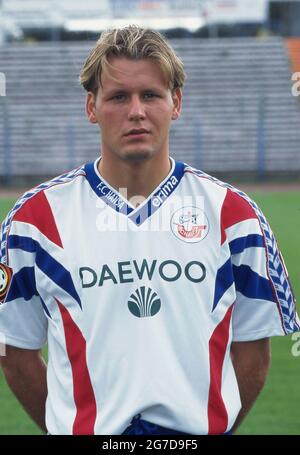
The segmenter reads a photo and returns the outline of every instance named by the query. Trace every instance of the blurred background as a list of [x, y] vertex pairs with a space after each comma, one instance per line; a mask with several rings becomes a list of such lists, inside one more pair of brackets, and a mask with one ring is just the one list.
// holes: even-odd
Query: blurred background
[[0, 5], [0, 72], [4, 73], [6, 82], [6, 96], [0, 97], [0, 184], [7, 185], [26, 184], [71, 169], [99, 155], [99, 129], [87, 122], [84, 111], [84, 93], [78, 82], [79, 71], [91, 47], [103, 29], [133, 23], [157, 29], [166, 35], [184, 62], [188, 77], [184, 92], [183, 114], [180, 120], [173, 123], [171, 134], [171, 152], [173, 156], [206, 171], [228, 176], [261, 179], [277, 176], [291, 178], [299, 178], [300, 164], [300, 83], [298, 97], [292, 95], [293, 73], [300, 72], [300, 1], [248, 0], [70, 0], [1, 0]]
[[[182, 117], [171, 125], [171, 156], [244, 188], [263, 209], [277, 237], [297, 295], [300, 291], [299, 263], [300, 249], [300, 0], [41, 0], [0, 0], [0, 221], [4, 218], [18, 196], [32, 186], [96, 158], [99, 154], [99, 129], [87, 121], [84, 110], [85, 93], [77, 81], [81, 66], [102, 30], [133, 23], [159, 30], [166, 36], [184, 62], [187, 74]], [[239, 434], [300, 434], [300, 350], [291, 350], [297, 340], [288, 337], [272, 339], [273, 361], [267, 384], [250, 414], [240, 428]], [[0, 369], [0, 434], [40, 434], [39, 430], [25, 414], [7, 387]]]

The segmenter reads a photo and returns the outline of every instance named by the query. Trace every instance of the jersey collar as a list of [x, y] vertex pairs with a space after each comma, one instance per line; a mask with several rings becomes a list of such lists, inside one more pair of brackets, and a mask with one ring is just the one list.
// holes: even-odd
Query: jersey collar
[[128, 217], [134, 223], [139, 226], [157, 211], [171, 195], [180, 183], [180, 181], [184, 174], [185, 163], [175, 161], [172, 157], [170, 157], [171, 163], [171, 169], [168, 175], [161, 183], [149, 196], [145, 201], [136, 208], [135, 208], [118, 192], [107, 183], [99, 173], [97, 165], [98, 167], [99, 157], [95, 162], [87, 163], [85, 166], [86, 177], [91, 187], [98, 197], [100, 198], [115, 211]]

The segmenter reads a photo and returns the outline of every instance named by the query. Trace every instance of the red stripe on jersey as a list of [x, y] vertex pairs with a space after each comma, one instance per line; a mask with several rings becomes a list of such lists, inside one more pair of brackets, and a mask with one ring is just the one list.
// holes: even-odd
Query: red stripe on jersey
[[229, 329], [233, 307], [233, 305], [231, 305], [224, 318], [215, 329], [210, 339], [209, 344], [210, 374], [210, 383], [208, 401], [208, 434], [222, 434], [226, 432], [228, 423], [228, 414], [221, 393], [223, 364], [229, 337]]
[[63, 247], [62, 243], [56, 224], [50, 205], [44, 193], [44, 191], [40, 191], [35, 195], [24, 203], [16, 213], [13, 220], [22, 222], [27, 223], [33, 225], [44, 235], [51, 241], [57, 245]]
[[95, 424], [97, 411], [96, 406], [96, 401], [89, 373], [87, 365], [86, 352], [86, 342], [80, 330], [71, 317], [67, 309], [56, 299], [63, 321], [66, 343], [67, 351], [72, 370], [73, 382], [73, 391], [76, 408], [76, 416], [73, 425], [73, 435], [90, 435], [94, 434], [94, 426]]
[[228, 189], [222, 206], [221, 213], [221, 246], [226, 239], [226, 235], [225, 230], [231, 226], [240, 222], [250, 219], [257, 219], [255, 211], [247, 201], [237, 194], [229, 189]]

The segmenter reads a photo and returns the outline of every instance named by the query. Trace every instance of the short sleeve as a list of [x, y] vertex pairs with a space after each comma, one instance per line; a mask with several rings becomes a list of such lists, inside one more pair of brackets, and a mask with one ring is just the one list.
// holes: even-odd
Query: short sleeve
[[300, 327], [299, 319], [296, 312], [296, 301], [289, 281], [288, 274], [274, 235], [264, 215], [257, 205], [245, 194], [228, 190], [223, 206], [223, 232], [230, 250], [232, 270], [236, 295], [236, 300], [234, 305], [232, 326], [233, 336], [233, 341], [249, 341], [277, 335], [286, 335], [298, 331]]
[[30, 234], [28, 230], [25, 236], [23, 225], [14, 220], [15, 207], [3, 222], [1, 227], [0, 240], [1, 249], [0, 254], [0, 328], [1, 338], [6, 344], [25, 349], [39, 349], [43, 347], [46, 342], [47, 336], [47, 319], [44, 312], [41, 299], [36, 289], [35, 272], [35, 252], [33, 248], [26, 248], [29, 243]]

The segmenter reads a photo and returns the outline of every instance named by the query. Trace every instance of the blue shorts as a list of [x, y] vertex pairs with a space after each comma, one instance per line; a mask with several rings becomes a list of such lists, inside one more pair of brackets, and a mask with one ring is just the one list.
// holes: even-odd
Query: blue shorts
[[188, 433], [184, 433], [174, 430], [170, 429], [154, 424], [140, 418], [142, 416], [139, 414], [133, 418], [130, 425], [122, 434], [125, 435], [180, 435], [184, 435]]
[[[133, 418], [130, 425], [122, 434], [125, 435], [187, 435], [189, 434], [170, 429], [151, 423], [140, 418], [142, 416], [139, 414]], [[229, 430], [225, 435], [230, 435], [232, 434]]]

